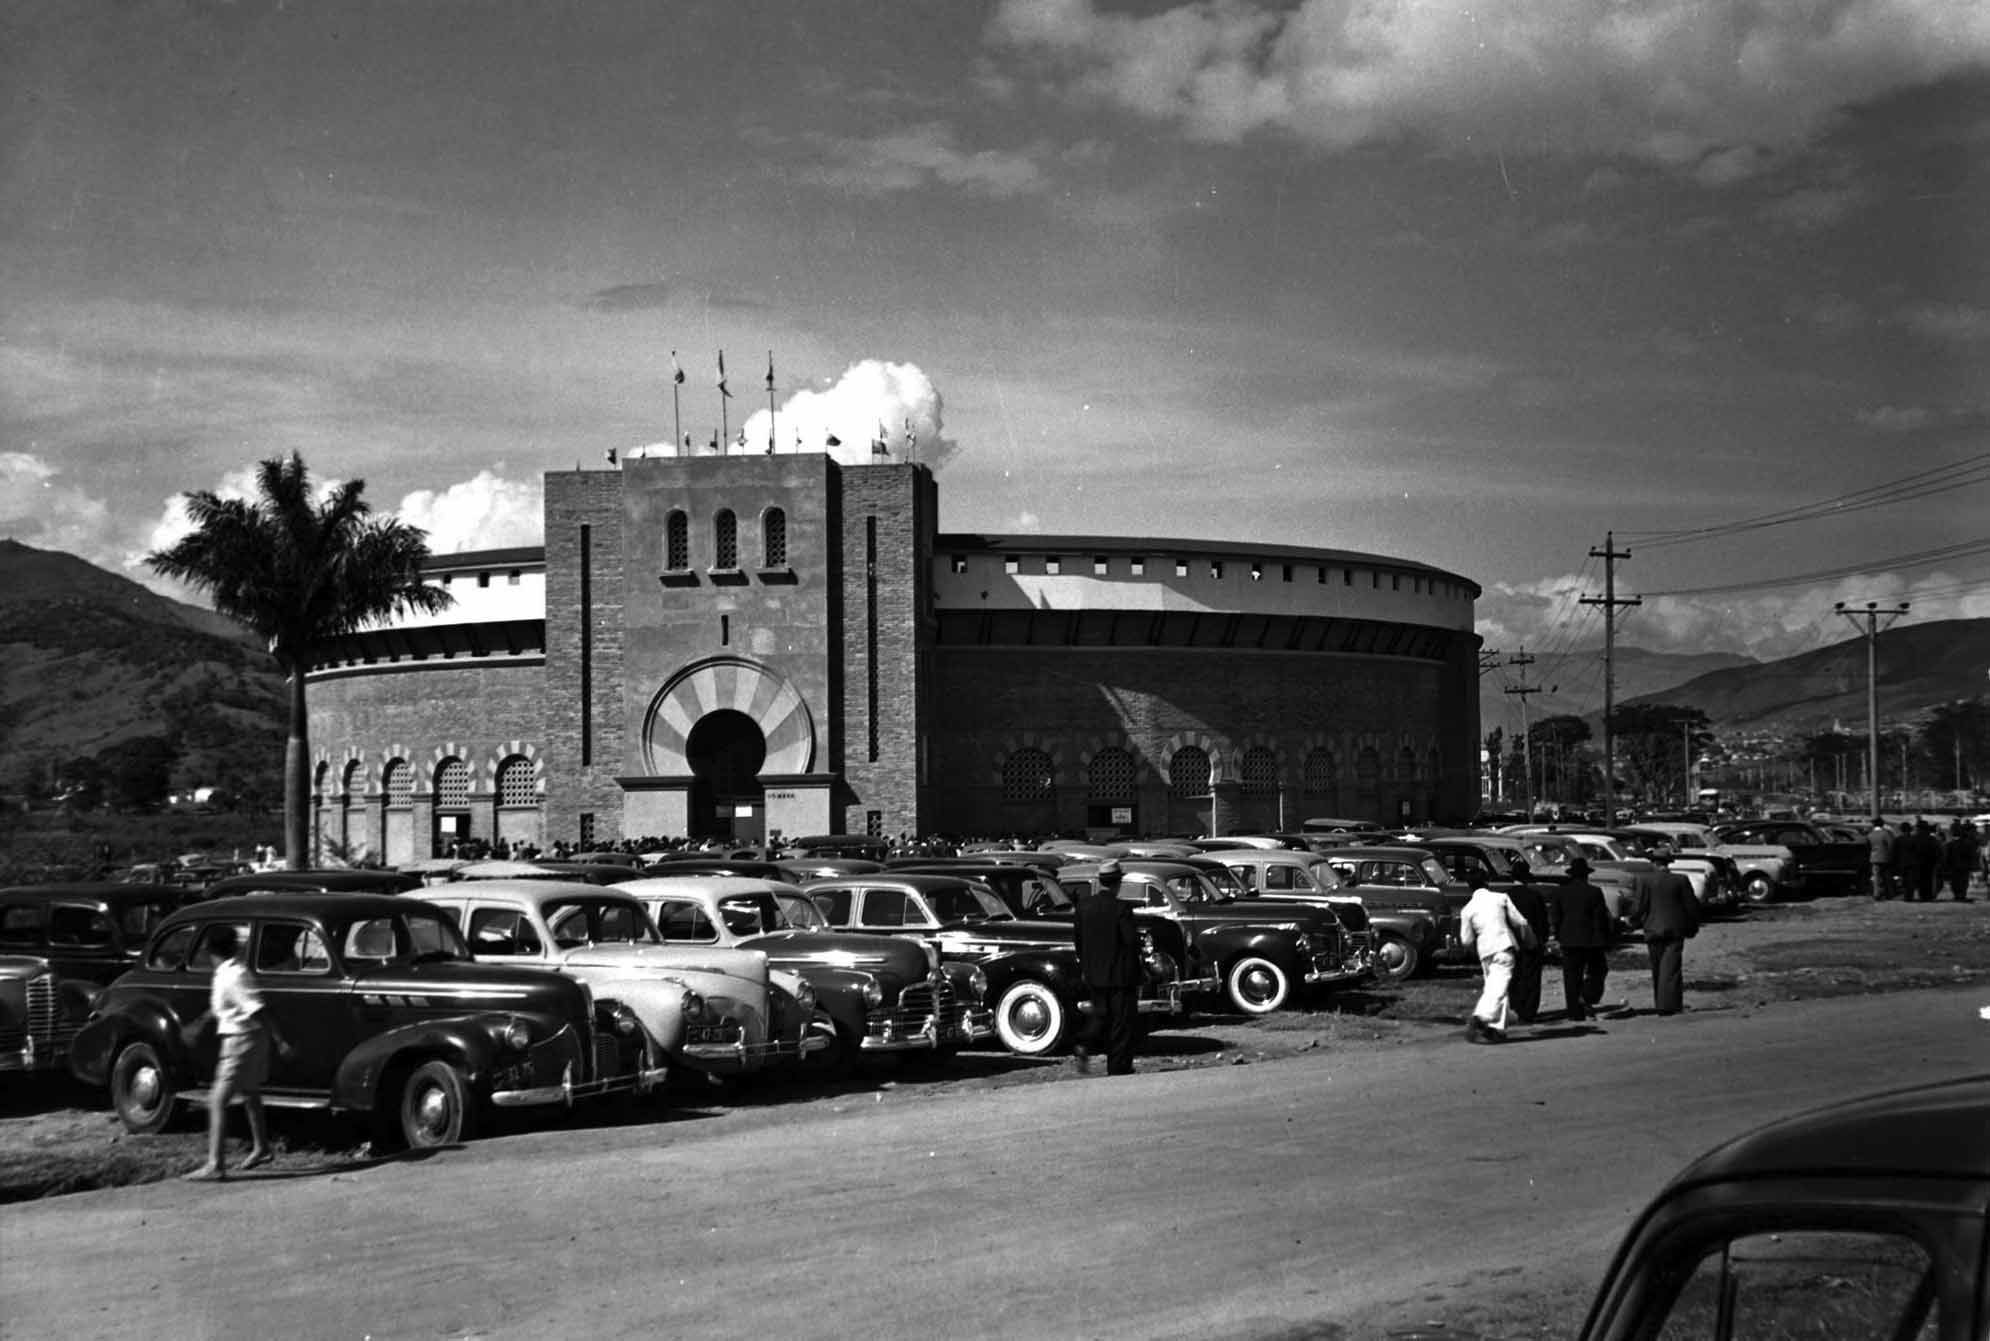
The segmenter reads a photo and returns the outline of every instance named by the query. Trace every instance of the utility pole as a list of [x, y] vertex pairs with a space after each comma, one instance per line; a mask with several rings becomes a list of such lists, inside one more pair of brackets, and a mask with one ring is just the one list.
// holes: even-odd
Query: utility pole
[[1578, 603], [1603, 606], [1605, 623], [1604, 709], [1603, 718], [1604, 766], [1604, 825], [1610, 827], [1615, 825], [1614, 752], [1613, 716], [1614, 712], [1614, 621], [1616, 608], [1641, 605], [1641, 598], [1618, 599], [1615, 594], [1614, 568], [1617, 560], [1631, 558], [1630, 551], [1614, 551], [1614, 532], [1606, 532], [1606, 543], [1601, 551], [1591, 548], [1588, 556], [1605, 560], [1605, 593], [1602, 598], [1582, 597]]
[[1523, 814], [1530, 822], [1533, 816], [1532, 759], [1533, 749], [1528, 720], [1528, 696], [1541, 691], [1541, 686], [1525, 684], [1525, 668], [1536, 660], [1525, 653], [1523, 644], [1521, 650], [1506, 663], [1521, 668], [1521, 683], [1503, 688], [1505, 693], [1519, 696], [1522, 721], [1522, 778]]
[[1682, 787], [1682, 809], [1690, 809], [1692, 805], [1692, 776], [1693, 756], [1691, 738], [1692, 725], [1688, 722], [1681, 722], [1683, 752]]
[[1863, 609], [1854, 609], [1844, 602], [1837, 602], [1833, 609], [1861, 629], [1867, 643], [1867, 672], [1868, 746], [1867, 775], [1870, 791], [1870, 817], [1876, 821], [1881, 815], [1879, 776], [1879, 746], [1876, 683], [1877, 668], [1876, 655], [1877, 634], [1881, 629], [1909, 611], [1909, 602], [1882, 609], [1877, 602], [1867, 602]]

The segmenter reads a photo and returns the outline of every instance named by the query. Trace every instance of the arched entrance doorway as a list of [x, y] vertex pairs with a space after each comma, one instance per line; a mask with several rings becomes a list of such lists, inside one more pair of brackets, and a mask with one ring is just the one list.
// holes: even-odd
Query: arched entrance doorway
[[684, 755], [695, 780], [691, 792], [691, 833], [693, 837], [718, 836], [744, 843], [758, 843], [764, 838], [764, 796], [758, 776], [767, 758], [767, 740], [758, 723], [744, 712], [721, 708], [703, 715], [693, 726], [685, 740]]

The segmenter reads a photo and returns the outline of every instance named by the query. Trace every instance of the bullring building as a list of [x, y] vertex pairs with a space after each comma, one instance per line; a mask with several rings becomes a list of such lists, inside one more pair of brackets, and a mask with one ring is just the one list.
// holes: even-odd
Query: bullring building
[[1467, 817], [1477, 804], [1477, 584], [1414, 561], [1328, 549], [1184, 539], [941, 533], [935, 478], [923, 464], [846, 465], [820, 454], [629, 459], [620, 468], [547, 474], [544, 546], [436, 557], [429, 577], [456, 597], [450, 609], [358, 633], [334, 645], [309, 678], [318, 856], [402, 861], [443, 852], [459, 836], [592, 846], [642, 836], [808, 834], [1228, 833], [1293, 828], [1318, 815], [1413, 821]]

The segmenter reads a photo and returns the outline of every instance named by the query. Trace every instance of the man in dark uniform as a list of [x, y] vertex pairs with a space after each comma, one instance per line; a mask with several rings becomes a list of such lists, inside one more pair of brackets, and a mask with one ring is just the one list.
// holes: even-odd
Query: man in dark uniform
[[1568, 865], [1566, 883], [1554, 889], [1549, 908], [1552, 935], [1561, 949], [1566, 1019], [1576, 1021], [1592, 1017], [1603, 997], [1608, 970], [1607, 952], [1613, 935], [1613, 919], [1604, 894], [1588, 880], [1591, 867], [1579, 856]]
[[1118, 898], [1123, 873], [1117, 860], [1108, 859], [1099, 866], [1096, 889], [1079, 901], [1074, 928], [1076, 947], [1091, 1004], [1076, 1052], [1083, 1070], [1103, 1031], [1108, 1075], [1132, 1074], [1137, 1028], [1138, 994], [1142, 973], [1139, 934], [1131, 905]]
[[1683, 941], [1697, 934], [1699, 923], [1699, 907], [1686, 876], [1670, 870], [1671, 854], [1661, 850], [1652, 856], [1658, 872], [1637, 882], [1633, 920], [1638, 924], [1646, 941], [1652, 974], [1655, 1008], [1660, 1016], [1677, 1015], [1683, 1008]]
[[1531, 871], [1525, 859], [1515, 858], [1511, 861], [1512, 877], [1520, 883], [1507, 891], [1509, 899], [1534, 933], [1534, 946], [1516, 945], [1513, 977], [1509, 990], [1509, 1005], [1512, 1013], [1521, 1023], [1533, 1023], [1539, 1012], [1545, 948], [1551, 931], [1547, 900], [1541, 889], [1529, 882]]

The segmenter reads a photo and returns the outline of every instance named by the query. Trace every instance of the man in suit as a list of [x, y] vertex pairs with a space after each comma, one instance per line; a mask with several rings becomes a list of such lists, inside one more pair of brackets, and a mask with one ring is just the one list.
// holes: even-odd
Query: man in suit
[[1605, 896], [1588, 878], [1591, 868], [1580, 856], [1568, 865], [1566, 882], [1552, 891], [1549, 907], [1551, 933], [1561, 952], [1566, 1020], [1579, 1021], [1592, 1017], [1603, 997], [1608, 970], [1607, 952], [1613, 936], [1613, 919]]
[[1546, 897], [1539, 887], [1530, 883], [1531, 868], [1523, 859], [1515, 858], [1511, 863], [1512, 877], [1520, 883], [1506, 893], [1535, 935], [1532, 947], [1516, 942], [1513, 978], [1509, 990], [1509, 1005], [1513, 1016], [1523, 1023], [1533, 1024], [1539, 1012], [1545, 948], [1551, 929]]
[[1670, 869], [1671, 854], [1662, 850], [1652, 856], [1658, 871], [1637, 881], [1633, 919], [1639, 925], [1647, 945], [1652, 974], [1655, 1006], [1659, 1016], [1677, 1015], [1683, 1008], [1683, 942], [1698, 933], [1700, 908], [1686, 877]]
[[1137, 1032], [1138, 992], [1142, 977], [1139, 933], [1131, 905], [1118, 897], [1123, 874], [1118, 860], [1108, 859], [1099, 866], [1096, 888], [1079, 902], [1074, 928], [1076, 947], [1091, 1004], [1076, 1050], [1080, 1069], [1088, 1069], [1090, 1053], [1098, 1047], [1103, 1032], [1108, 1075], [1131, 1075]]

